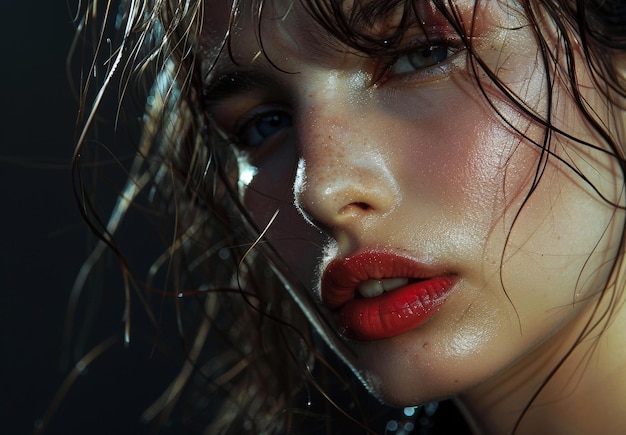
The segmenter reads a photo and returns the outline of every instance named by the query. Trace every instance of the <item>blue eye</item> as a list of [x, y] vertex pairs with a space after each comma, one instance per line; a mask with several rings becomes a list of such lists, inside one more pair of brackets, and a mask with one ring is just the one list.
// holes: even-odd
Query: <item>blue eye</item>
[[262, 143], [263, 141], [279, 132], [292, 127], [292, 118], [291, 114], [283, 110], [273, 110], [252, 116], [251, 119], [246, 120], [241, 127], [237, 135], [239, 139], [239, 144], [244, 148], [249, 148], [254, 147]]
[[452, 52], [451, 48], [445, 45], [431, 45], [426, 47], [415, 50], [398, 57], [391, 67], [390, 72], [393, 74], [400, 74], [422, 70], [426, 69], [441, 63], [448, 59], [453, 52]]

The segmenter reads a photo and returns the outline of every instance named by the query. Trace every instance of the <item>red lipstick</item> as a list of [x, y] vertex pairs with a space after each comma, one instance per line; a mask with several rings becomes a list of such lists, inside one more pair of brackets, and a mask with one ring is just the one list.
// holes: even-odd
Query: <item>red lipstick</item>
[[[323, 302], [337, 313], [337, 322], [340, 333], [348, 338], [363, 341], [371, 341], [393, 337], [416, 328], [426, 322], [451, 293], [456, 280], [455, 276], [401, 256], [386, 252], [373, 251], [361, 253], [347, 258], [334, 260], [326, 267], [321, 280], [321, 292]], [[373, 297], [359, 297], [357, 287], [362, 283], [372, 280], [383, 280], [403, 277], [408, 280], [407, 284]]]

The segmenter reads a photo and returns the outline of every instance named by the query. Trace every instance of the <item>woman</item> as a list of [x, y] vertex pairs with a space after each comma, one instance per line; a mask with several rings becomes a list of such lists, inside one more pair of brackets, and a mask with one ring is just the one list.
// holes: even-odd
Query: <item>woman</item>
[[[84, 177], [80, 157], [86, 150], [102, 93], [119, 77], [125, 90], [134, 73], [151, 85], [138, 157], [130, 168], [130, 180], [107, 225], [98, 226], [90, 212], [85, 213], [105, 242], [124, 257], [114, 238], [118, 223], [141, 191], [151, 192], [151, 203], [175, 218], [169, 249], [151, 267], [146, 291], [195, 298], [202, 306], [202, 317], [188, 352], [189, 364], [208, 379], [206, 388], [224, 392], [208, 426], [210, 433], [298, 432], [303, 391], [319, 388], [331, 403], [343, 377], [327, 355], [336, 355], [376, 398], [394, 406], [412, 406], [452, 396], [475, 433], [617, 433], [626, 423], [619, 410], [626, 403], [623, 299], [624, 171], [624, 46], [626, 10], [618, 1], [362, 1], [284, 0], [240, 2], [209, 1], [122, 3], [115, 22], [122, 36], [118, 49], [106, 50], [108, 74], [97, 87], [93, 111], [86, 113], [76, 158], [79, 184]], [[204, 350], [220, 357], [204, 368], [198, 363]], [[167, 289], [155, 279], [164, 270], [174, 272]], [[165, 399], [154, 404], [155, 414], [168, 406]], [[107, 8], [103, 30], [115, 14]], [[86, 186], [76, 186], [82, 199]], [[355, 418], [367, 425], [367, 416]]]

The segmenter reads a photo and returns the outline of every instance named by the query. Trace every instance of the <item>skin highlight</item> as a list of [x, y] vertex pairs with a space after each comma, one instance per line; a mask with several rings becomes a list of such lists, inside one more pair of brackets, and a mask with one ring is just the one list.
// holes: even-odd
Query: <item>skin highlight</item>
[[[462, 60], [456, 67], [460, 72], [433, 72], [433, 81], [421, 79], [414, 89], [402, 78], [389, 80], [374, 89], [367, 86], [367, 60], [341, 51], [317, 54], [299, 30], [303, 18], [294, 10], [280, 22], [291, 39], [264, 37], [264, 49], [270, 59], [280, 51], [286, 62], [275, 60], [280, 70], [298, 72], [280, 75], [296, 113], [294, 127], [299, 152], [294, 197], [295, 206], [307, 220], [332, 236], [329, 258], [339, 258], [367, 249], [390, 249], [459, 275], [458, 289], [428, 323], [411, 332], [382, 341], [348, 344], [357, 354], [354, 364], [366, 379], [373, 379], [374, 391], [386, 401], [400, 405], [423, 402], [465, 391], [461, 403], [484, 403], [486, 390], [507, 391], [507, 385], [524, 386], [524, 392], [506, 396], [528, 399], [572, 346], [597, 308], [592, 293], [606, 284], [623, 226], [623, 217], [568, 171], [566, 167], [616, 167], [604, 153], [588, 151], [564, 139], [555, 144], [564, 164], [550, 159], [542, 169], [542, 183], [527, 197], [541, 155], [533, 143], [542, 141], [543, 129], [514, 107], [486, 80], [483, 86], [507, 127], [486, 103], [474, 97], [475, 84], [463, 72]], [[490, 5], [479, 12], [485, 32], [473, 27], [473, 50], [513, 95], [522, 97], [529, 110], [545, 118], [546, 89], [533, 33], [509, 5]], [[244, 52], [255, 46], [253, 39], [232, 39], [231, 51], [241, 68], [255, 68], [269, 75], [273, 67]], [[584, 128], [571, 131], [572, 126], [586, 124], [561, 103], [553, 118], [575, 137], [592, 143], [596, 138]], [[496, 411], [509, 402], [498, 400], [466, 408], [470, 414], [508, 415]], [[256, 178], [249, 184], [250, 196], [271, 192], [263, 182], [263, 161]], [[489, 433], [510, 432], [515, 419], [502, 422], [480, 421]], [[237, 97], [220, 101], [215, 113], [237, 105]], [[606, 185], [609, 200], [619, 204], [621, 192]], [[567, 91], [556, 85], [552, 98], [568, 100]], [[456, 104], [466, 109], [455, 114], [453, 127], [446, 115]], [[290, 228], [278, 219], [265, 235], [271, 242], [273, 228]], [[603, 178], [590, 179], [591, 184], [603, 192]], [[257, 200], [243, 201], [255, 216]], [[458, 6], [469, 17], [474, 3]], [[554, 269], [571, 278], [554, 280]], [[576, 289], [574, 301], [572, 291], [552, 292], [552, 288]], [[589, 232], [588, 222], [599, 222], [597, 229]], [[409, 88], [409, 96], [403, 98], [396, 92]], [[356, 98], [360, 103], [354, 116], [346, 114], [354, 110]], [[546, 388], [544, 395], [552, 399], [553, 390]], [[602, 101], [590, 91], [590, 100]], [[577, 303], [576, 299], [592, 299], [586, 303]], [[553, 428], [572, 429], [556, 423]], [[393, 232], [382, 229], [392, 223]], [[529, 414], [524, 424], [533, 425]], [[422, 343], [430, 343], [426, 352]]]
[[[268, 360], [290, 353], [290, 365], [308, 368], [312, 358], [325, 364], [308, 332], [314, 330], [377, 398], [393, 406], [409, 406], [452, 397], [475, 433], [616, 433], [625, 423], [616, 412], [626, 401], [623, 345], [626, 318], [622, 312], [624, 208], [623, 144], [622, 56], [619, 52], [603, 64], [589, 52], [591, 31], [581, 32], [571, 3], [530, 1], [374, 2], [273, 1], [231, 3], [209, 0], [191, 14], [189, 48], [193, 63], [176, 47], [157, 80], [172, 86], [152, 93], [164, 102], [150, 109], [140, 155], [156, 165], [162, 160], [181, 181], [181, 197], [193, 198], [180, 209], [181, 242], [222, 240], [237, 265], [232, 275], [259, 325], [270, 320], [299, 332], [277, 339], [285, 346], [258, 353]], [[451, 277], [450, 291], [423, 324], [402, 333], [386, 330], [382, 339], [344, 336], [336, 321], [336, 307], [323, 303], [327, 289], [319, 282], [330, 263], [364, 257], [369, 282], [407, 277], [389, 264], [397, 257], [414, 266], [424, 281]], [[266, 389], [276, 408], [251, 400], [248, 415], [271, 416], [297, 392], [297, 373], [284, 384], [270, 362], [251, 377], [277, 382]], [[257, 344], [281, 335], [276, 328], [240, 341], [243, 349], [267, 349]], [[163, 192], [179, 187], [162, 182]], [[161, 146], [154, 159], [152, 144]], [[364, 299], [355, 285], [354, 298]], [[374, 297], [363, 306], [375, 307]]]

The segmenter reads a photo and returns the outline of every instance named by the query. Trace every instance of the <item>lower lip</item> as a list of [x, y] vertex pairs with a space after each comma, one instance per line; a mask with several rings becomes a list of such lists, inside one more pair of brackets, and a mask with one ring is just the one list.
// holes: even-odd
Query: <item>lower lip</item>
[[414, 329], [423, 324], [435, 314], [451, 292], [455, 281], [450, 277], [440, 277], [414, 283], [372, 298], [353, 299], [344, 305], [338, 312], [338, 325], [340, 333], [348, 338], [360, 341], [374, 341], [394, 337]]

